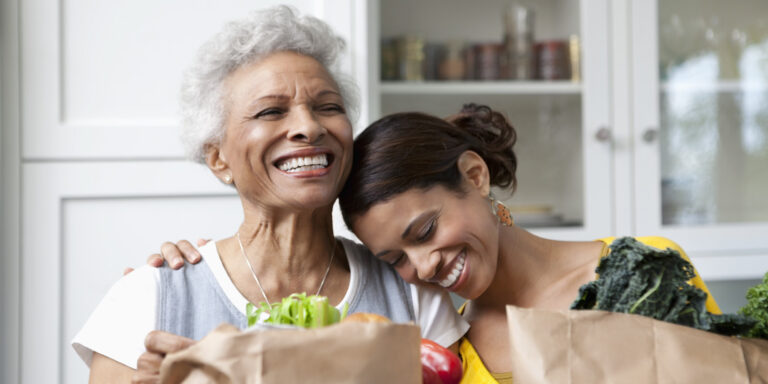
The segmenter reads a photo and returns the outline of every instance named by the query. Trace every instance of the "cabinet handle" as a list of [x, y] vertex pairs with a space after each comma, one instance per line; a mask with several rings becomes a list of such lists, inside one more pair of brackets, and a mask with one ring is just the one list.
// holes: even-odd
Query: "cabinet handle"
[[642, 139], [647, 143], [652, 143], [657, 140], [658, 136], [658, 129], [654, 128], [647, 128], [642, 135]]
[[611, 140], [612, 136], [610, 128], [603, 126], [597, 130], [595, 134], [595, 138], [600, 142], [607, 142]]

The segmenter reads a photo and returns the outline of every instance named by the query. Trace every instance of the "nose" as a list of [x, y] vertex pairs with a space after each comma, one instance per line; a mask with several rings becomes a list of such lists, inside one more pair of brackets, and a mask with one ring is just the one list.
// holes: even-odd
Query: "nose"
[[437, 251], [428, 251], [421, 254], [413, 258], [412, 262], [416, 270], [418, 279], [430, 283], [440, 270], [442, 266], [442, 259], [441, 252]]
[[290, 140], [308, 143], [314, 143], [321, 139], [327, 132], [324, 126], [320, 123], [311, 109], [307, 107], [302, 106], [295, 109], [293, 113], [293, 118], [289, 129], [288, 136]]

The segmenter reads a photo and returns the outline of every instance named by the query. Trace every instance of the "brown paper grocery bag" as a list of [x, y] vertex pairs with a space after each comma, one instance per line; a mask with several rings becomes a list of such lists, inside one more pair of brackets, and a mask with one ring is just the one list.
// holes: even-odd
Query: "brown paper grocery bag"
[[562, 311], [527, 309], [509, 306], [507, 310], [512, 362], [513, 380], [517, 383], [718, 383], [768, 383], [768, 340], [745, 339], [723, 336], [687, 327], [664, 322], [641, 316], [601, 311]]
[[166, 357], [161, 365], [161, 383], [168, 383], [342, 383], [421, 383], [420, 334], [418, 326], [405, 324], [363, 323], [342, 323], [331, 326], [310, 330], [297, 329], [242, 332], [230, 325], [222, 325], [190, 348]]

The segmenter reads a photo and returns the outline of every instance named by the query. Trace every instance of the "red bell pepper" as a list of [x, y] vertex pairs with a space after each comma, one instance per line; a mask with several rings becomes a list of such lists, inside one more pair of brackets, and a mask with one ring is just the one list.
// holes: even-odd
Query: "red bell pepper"
[[420, 352], [422, 368], [423, 384], [457, 384], [461, 381], [462, 375], [462, 364], [459, 358], [451, 351], [428, 339], [422, 339], [421, 342]]

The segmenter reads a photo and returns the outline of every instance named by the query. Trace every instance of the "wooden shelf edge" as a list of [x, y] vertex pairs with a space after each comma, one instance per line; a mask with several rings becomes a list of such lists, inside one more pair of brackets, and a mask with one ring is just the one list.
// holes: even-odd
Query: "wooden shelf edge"
[[410, 82], [404, 81], [380, 82], [380, 92], [385, 95], [400, 94], [434, 94], [438, 95], [461, 94], [494, 94], [517, 95], [572, 95], [581, 94], [583, 84], [566, 81], [449, 81], [416, 81]]

